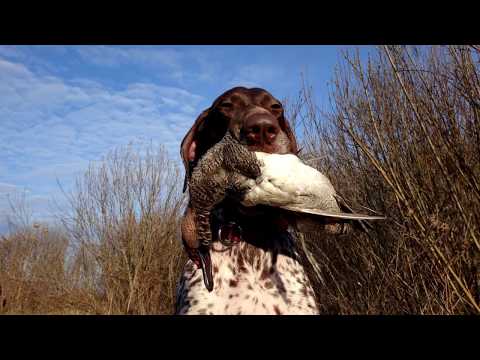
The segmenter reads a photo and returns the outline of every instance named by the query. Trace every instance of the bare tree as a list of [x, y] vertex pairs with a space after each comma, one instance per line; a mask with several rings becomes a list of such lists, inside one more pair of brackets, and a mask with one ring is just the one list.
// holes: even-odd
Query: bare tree
[[183, 203], [179, 170], [163, 148], [156, 149], [152, 145], [138, 148], [131, 146], [118, 148], [110, 153], [98, 164], [92, 164], [82, 177], [78, 178], [74, 189], [67, 195], [69, 205], [61, 219], [64, 226], [32, 223], [27, 201], [12, 202], [12, 223], [16, 224], [9, 236], [0, 238], [0, 313], [71, 313], [94, 314], [153, 314], [172, 313], [175, 299], [175, 289], [181, 267], [185, 260], [178, 234], [179, 224]]
[[173, 310], [174, 290], [178, 276], [178, 272], [183, 260], [183, 255], [178, 236], [179, 221], [183, 203], [183, 196], [180, 190], [180, 175], [177, 166], [169, 159], [163, 148], [155, 149], [151, 146], [137, 150], [129, 146], [110, 152], [100, 165], [90, 167], [82, 178], [78, 179], [75, 189], [69, 196], [72, 212], [70, 217], [63, 219], [77, 244], [76, 274], [78, 283], [90, 289], [108, 304], [105, 313], [167, 313]]
[[314, 165], [329, 176], [337, 189], [360, 209], [360, 204], [388, 215], [389, 221], [383, 224], [377, 223], [370, 234], [356, 234], [345, 239], [320, 239], [313, 233], [307, 237], [323, 272], [316, 288], [324, 311], [346, 313], [422, 313], [447, 314], [480, 312], [479, 237], [480, 165], [480, 81], [478, 48], [465, 46], [399, 47], [381, 47], [365, 64], [357, 53], [347, 53], [335, 76], [335, 88], [332, 94], [333, 111], [323, 114], [316, 109], [311, 88], [305, 82], [295, 111], [302, 124], [304, 156], [316, 159]]

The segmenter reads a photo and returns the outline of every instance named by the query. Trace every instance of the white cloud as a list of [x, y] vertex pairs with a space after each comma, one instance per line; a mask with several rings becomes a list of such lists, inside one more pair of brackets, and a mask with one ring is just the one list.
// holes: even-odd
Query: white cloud
[[228, 82], [229, 86], [261, 87], [268, 88], [272, 84], [280, 81], [284, 81], [284, 76], [281, 74], [285, 74], [286, 70], [277, 66], [269, 65], [251, 64], [249, 65], [240, 66], [234, 73], [234, 75]]
[[202, 98], [183, 89], [144, 83], [131, 84], [124, 90], [114, 91], [101, 86], [95, 82], [76, 80], [71, 84], [58, 78], [49, 76], [40, 77], [28, 70], [25, 66], [0, 59], [0, 73], [2, 77], [0, 84], [2, 131], [0, 139], [4, 151], [14, 154], [16, 149], [22, 152], [34, 153], [36, 147], [40, 153], [46, 148], [52, 149], [75, 144], [76, 140], [83, 144], [90, 142], [106, 142], [106, 134], [116, 137], [112, 140], [117, 143], [132, 137], [149, 135], [154, 138], [171, 138], [168, 123], [175, 120], [174, 115], [189, 116], [197, 111]]
[[[211, 53], [212, 49], [208, 48], [193, 48], [189, 47], [173, 48], [162, 46], [138, 46], [134, 47], [120, 46], [76, 46], [71, 48], [87, 63], [93, 64], [100, 67], [119, 69], [123, 66], [128, 65], [144, 69], [151, 70], [151, 76], [155, 78], [166, 78], [178, 84], [193, 84], [197, 85], [199, 82], [213, 84], [223, 78], [223, 74], [222, 70], [225, 66], [223, 57], [227, 56], [224, 52], [217, 50]], [[228, 72], [232, 72], [231, 64], [229, 64]]]
[[4, 183], [0, 183], [0, 195], [7, 194], [14, 192], [19, 191], [21, 188], [13, 184]]
[[[108, 88], [97, 82], [86, 79], [76, 79], [69, 81], [50, 75], [38, 75], [25, 65], [0, 58], [0, 162], [2, 166], [0, 174], [0, 193], [14, 190], [26, 183], [32, 188], [32, 196], [39, 196], [34, 209], [44, 212], [46, 208], [46, 199], [58, 193], [57, 178], [64, 184], [69, 184], [75, 176], [87, 166], [89, 161], [98, 159], [112, 148], [132, 142], [146, 142], [163, 143], [172, 157], [177, 157], [180, 141], [200, 110], [199, 105], [204, 98], [181, 88], [147, 83], [133, 83], [119, 90]], [[5, 213], [6, 204], [4, 198], [0, 203], [0, 213]]]
[[182, 57], [181, 53], [173, 49], [157, 47], [156, 48], [144, 47], [133, 47], [135, 48], [125, 47], [97, 46], [78, 46], [74, 48], [85, 61], [101, 66], [115, 67], [124, 64], [131, 64], [151, 66], [166, 66], [174, 68], [177, 68]]

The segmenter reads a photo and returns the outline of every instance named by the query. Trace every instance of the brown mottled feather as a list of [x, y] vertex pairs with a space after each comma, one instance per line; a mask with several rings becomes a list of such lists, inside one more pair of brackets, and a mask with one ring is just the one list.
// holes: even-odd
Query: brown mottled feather
[[[186, 212], [184, 223], [191, 224], [197, 229], [196, 236], [189, 231], [184, 235], [184, 239], [189, 247], [197, 248], [201, 245], [210, 246], [212, 239], [210, 227], [210, 214], [213, 208], [223, 200], [228, 193], [235, 194], [242, 192], [242, 175], [252, 179], [260, 176], [260, 166], [254, 154], [236, 140], [228, 131], [223, 139], [206, 152], [199, 161], [192, 173], [188, 183], [190, 199], [189, 208], [193, 210]], [[190, 230], [189, 226], [185, 227]]]

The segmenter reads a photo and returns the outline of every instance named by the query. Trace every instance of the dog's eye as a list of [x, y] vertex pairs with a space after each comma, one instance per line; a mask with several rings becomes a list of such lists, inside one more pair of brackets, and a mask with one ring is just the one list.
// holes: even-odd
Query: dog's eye
[[231, 109], [233, 106], [234, 105], [230, 102], [224, 102], [220, 104], [220, 107], [227, 109]]
[[281, 104], [276, 103], [271, 105], [271, 109], [276, 110], [278, 110], [282, 108]]

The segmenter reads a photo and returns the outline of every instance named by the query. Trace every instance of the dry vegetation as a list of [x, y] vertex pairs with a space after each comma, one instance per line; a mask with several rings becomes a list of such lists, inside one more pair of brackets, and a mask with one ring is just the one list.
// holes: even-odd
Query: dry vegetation
[[330, 313], [461, 314], [480, 313], [480, 119], [480, 52], [478, 47], [450, 46], [425, 48], [399, 47], [382, 47], [366, 65], [360, 62], [358, 54], [346, 54], [344, 64], [336, 73], [332, 102], [334, 110], [321, 115], [312, 101], [311, 89], [305, 85], [292, 110], [304, 132], [304, 157], [315, 159], [316, 166], [330, 177], [336, 188], [360, 210], [362, 205], [387, 215], [389, 221], [376, 224], [370, 233], [341, 238], [319, 238], [313, 235], [306, 236], [311, 251], [319, 263], [316, 288], [322, 312]]
[[[316, 259], [310, 267], [322, 313], [349, 314], [480, 314], [480, 63], [480, 47], [450, 46], [446, 47], [381, 47], [367, 64], [360, 62], [358, 54], [348, 54], [336, 73], [332, 95], [333, 110], [322, 114], [313, 101], [312, 90], [305, 83], [298, 98], [289, 104], [290, 117], [302, 139], [302, 155], [331, 179], [337, 189], [358, 210], [374, 209], [388, 216], [388, 221], [376, 223], [370, 232], [336, 237], [305, 234], [307, 249]], [[137, 314], [167, 314], [173, 311], [174, 289], [184, 257], [178, 236], [178, 223], [183, 204], [180, 172], [161, 150], [134, 151], [131, 147], [111, 152], [100, 166], [92, 166], [78, 182], [74, 191], [68, 195], [70, 208], [58, 226], [33, 226], [27, 220], [7, 237], [0, 240], [0, 313]]]
[[151, 146], [145, 149], [122, 148], [110, 153], [99, 166], [91, 166], [77, 182], [74, 191], [67, 195], [70, 206], [61, 219], [61, 225], [53, 229], [45, 225], [28, 225], [28, 221], [19, 221], [22, 225], [11, 235], [0, 242], [0, 313], [120, 314], [170, 314], [173, 310], [175, 285], [185, 258], [178, 237], [178, 224], [183, 204], [179, 169], [168, 159], [163, 149], [155, 150]]

